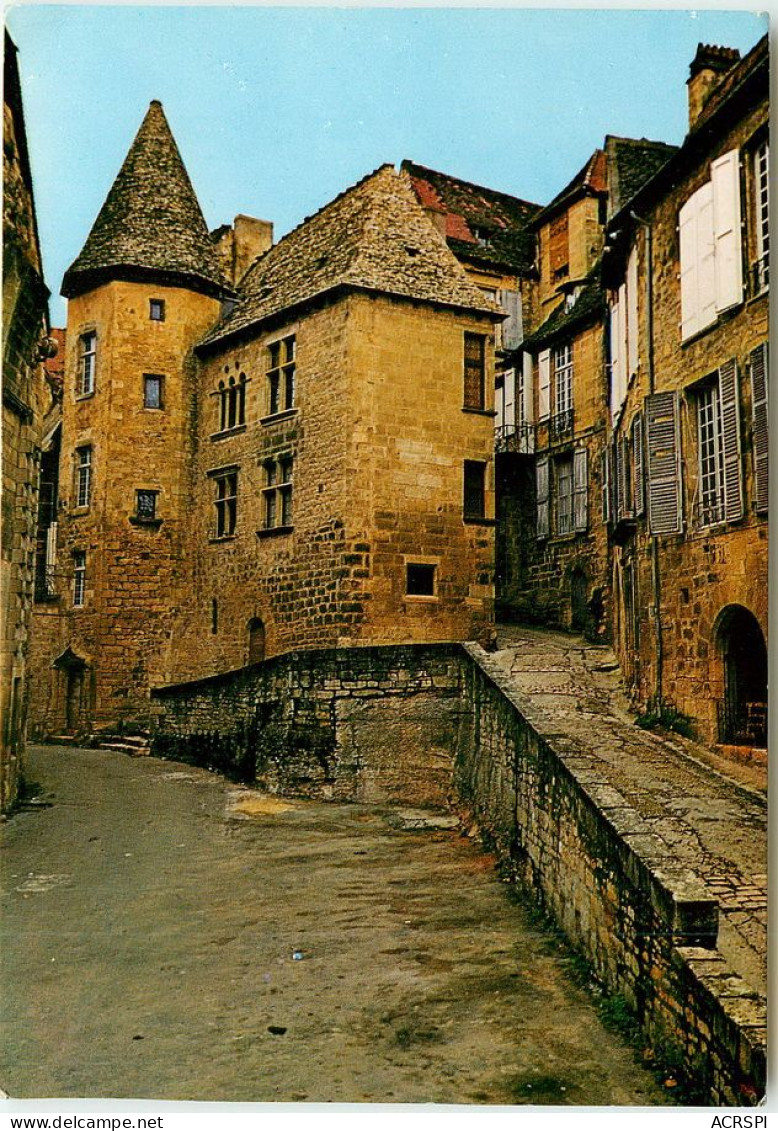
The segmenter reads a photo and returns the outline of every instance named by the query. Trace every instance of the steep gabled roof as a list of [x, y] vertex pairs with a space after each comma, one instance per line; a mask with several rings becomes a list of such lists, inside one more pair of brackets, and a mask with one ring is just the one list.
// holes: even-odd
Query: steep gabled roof
[[153, 101], [92, 228], [82, 251], [65, 275], [62, 294], [69, 298], [108, 278], [131, 277], [152, 273], [158, 277], [182, 282], [209, 293], [220, 293], [227, 287], [201, 210], [160, 102]]
[[[409, 175], [415, 192], [423, 207], [438, 212], [445, 217], [445, 233], [448, 244], [459, 257], [482, 263], [508, 267], [518, 272], [524, 272], [532, 267], [534, 260], [534, 238], [528, 225], [540, 209], [539, 205], [430, 169], [405, 159], [400, 168]], [[488, 234], [488, 242], [483, 243], [475, 233]]]
[[533, 228], [537, 229], [579, 197], [586, 195], [603, 195], [607, 192], [605, 151], [597, 148], [583, 167], [561, 191], [534, 217]]
[[619, 211], [636, 193], [667, 161], [677, 151], [677, 146], [646, 139], [633, 139], [607, 135], [605, 141], [605, 147], [608, 191], [608, 216], [612, 215]]
[[497, 309], [468, 278], [464, 270], [430, 222], [412, 191], [409, 178], [386, 164], [343, 193], [279, 241], [255, 262], [241, 281], [234, 310], [199, 343], [203, 346], [246, 330], [254, 324], [344, 287], [360, 289], [497, 315]]

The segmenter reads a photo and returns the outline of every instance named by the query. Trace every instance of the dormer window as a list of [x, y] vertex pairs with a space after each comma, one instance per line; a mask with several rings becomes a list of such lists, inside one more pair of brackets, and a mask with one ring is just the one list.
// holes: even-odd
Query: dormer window
[[482, 226], [471, 226], [472, 233], [477, 243], [481, 246], [489, 246], [492, 238], [492, 232]]

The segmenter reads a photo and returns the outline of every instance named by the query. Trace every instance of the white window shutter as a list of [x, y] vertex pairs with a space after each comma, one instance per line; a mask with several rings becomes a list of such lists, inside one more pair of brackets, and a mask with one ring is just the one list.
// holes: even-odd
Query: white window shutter
[[722, 311], [742, 301], [742, 268], [739, 150], [732, 150], [712, 162], [711, 169], [712, 197], [715, 246], [715, 295], [716, 311]]
[[579, 532], [586, 531], [588, 524], [588, 476], [587, 472], [588, 460], [588, 452], [586, 447], [574, 449], [574, 529]]
[[699, 207], [697, 219], [698, 288], [699, 314], [700, 320], [698, 329], [702, 329], [713, 322], [717, 318], [715, 244], [713, 195], [711, 182], [707, 182], [696, 194], [699, 198]]
[[637, 248], [633, 246], [630, 252], [627, 269], [627, 333], [628, 377], [637, 372], [639, 356], [639, 296], [638, 265]]
[[736, 521], [743, 517], [743, 492], [742, 488], [738, 372], [736, 362], [732, 359], [719, 368], [719, 378], [724, 482], [724, 518], [728, 521]]
[[619, 404], [623, 403], [626, 392], [628, 374], [627, 319], [628, 314], [627, 293], [626, 282], [621, 284], [618, 291], [619, 305], [619, 332], [620, 384], [619, 388], [620, 396]]
[[680, 467], [680, 441], [678, 400], [676, 392], [662, 392], [647, 396], [645, 413], [647, 446], [649, 525], [652, 534], [665, 534], [680, 533], [682, 529], [682, 505]]
[[516, 420], [516, 401], [515, 397], [516, 375], [515, 369], [505, 370], [504, 377], [503, 420], [505, 428], [512, 431], [515, 430]]
[[524, 352], [523, 357], [523, 404], [524, 408], [523, 415], [523, 419], [525, 423], [530, 424], [534, 423], [533, 374], [533, 366], [531, 354]]
[[633, 420], [632, 431], [633, 494], [635, 516], [643, 515], [645, 504], [644, 485], [643, 450], [643, 416], [639, 412]]
[[621, 361], [619, 352], [620, 344], [620, 317], [618, 297], [614, 297], [610, 305], [609, 320], [610, 375], [610, 403], [612, 419], [616, 416], [621, 403], [619, 398]]
[[550, 363], [550, 349], [542, 350], [538, 358], [539, 372], [539, 388], [538, 417], [540, 421], [547, 419], [550, 413], [550, 385], [551, 377], [550, 372], [551, 368]]
[[537, 514], [537, 535], [538, 539], [548, 537], [550, 532], [549, 480], [549, 460], [547, 456], [537, 459], [536, 468], [536, 492]]
[[768, 423], [768, 383], [767, 342], [752, 351], [750, 357], [750, 369], [752, 408], [752, 444], [754, 467], [755, 491], [755, 507], [758, 512], [766, 512], [768, 508], [769, 486], [769, 473], [768, 452], [769, 446]]
[[498, 435], [502, 433], [504, 426], [504, 404], [505, 398], [504, 379], [497, 378], [495, 384], [495, 399], [494, 403], [495, 415], [495, 430]]
[[502, 323], [502, 349], [507, 350], [516, 350], [520, 345], [523, 337], [522, 330], [522, 317], [520, 296], [518, 291], [504, 288], [499, 290], [499, 303], [508, 316]]
[[681, 207], [679, 215], [680, 266], [681, 318], [681, 334], [683, 341], [696, 333], [700, 326], [697, 278], [698, 267], [697, 244], [697, 215], [699, 203], [696, 193]]

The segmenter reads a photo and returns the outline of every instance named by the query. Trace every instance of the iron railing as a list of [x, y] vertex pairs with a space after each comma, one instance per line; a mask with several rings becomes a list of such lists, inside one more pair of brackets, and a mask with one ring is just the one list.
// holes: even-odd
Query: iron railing
[[763, 702], [733, 703], [726, 700], [716, 702], [719, 742], [727, 744], [760, 747], [767, 747], [767, 704]]
[[513, 452], [519, 454], [533, 454], [535, 450], [535, 430], [533, 424], [521, 423], [516, 425], [508, 425], [498, 426], [495, 431], [495, 447], [498, 452]]

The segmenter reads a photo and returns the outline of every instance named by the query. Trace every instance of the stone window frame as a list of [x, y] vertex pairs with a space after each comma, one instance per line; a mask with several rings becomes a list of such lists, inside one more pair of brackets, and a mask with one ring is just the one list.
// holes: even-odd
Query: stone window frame
[[[438, 557], [410, 554], [403, 557], [404, 588], [403, 601], [410, 603], [437, 603], [439, 599], [439, 568], [442, 560]], [[431, 569], [432, 593], [414, 593], [408, 592], [410, 581], [410, 572], [415, 567]]]
[[72, 603], [74, 608], [83, 608], [86, 602], [86, 581], [87, 555], [85, 550], [77, 549], [72, 553], [73, 561], [73, 584]]
[[156, 298], [149, 298], [149, 321], [164, 322], [166, 319], [166, 305], [165, 300]]
[[93, 486], [94, 450], [92, 443], [87, 443], [76, 446], [74, 454], [74, 508], [80, 510], [88, 510], [91, 505], [92, 490]]
[[85, 399], [94, 395], [96, 390], [96, 378], [98, 351], [98, 336], [96, 328], [92, 327], [84, 330], [78, 337], [79, 350], [78, 354], [76, 399]]
[[256, 535], [263, 537], [290, 533], [293, 529], [294, 453], [290, 451], [284, 451], [262, 460], [261, 464], [265, 478], [265, 485], [262, 489], [262, 526]]
[[[165, 406], [164, 401], [165, 376], [161, 374], [149, 373], [143, 373], [143, 406], [144, 410], [155, 411], [164, 411]], [[153, 382], [158, 382], [158, 403], [154, 404], [150, 403], [149, 392]]]
[[294, 414], [297, 410], [297, 331], [290, 333], [286, 332], [278, 337], [266, 343], [267, 360], [265, 381], [266, 385], [266, 413], [262, 420], [263, 424]]
[[[135, 495], [135, 512], [130, 517], [130, 522], [136, 526], [159, 527], [163, 520], [159, 517], [157, 509], [161, 492], [159, 488], [136, 488]], [[148, 497], [151, 501], [151, 507], [142, 504], [142, 497]]]
[[486, 410], [486, 350], [487, 334], [465, 331], [463, 338], [463, 411], [478, 412], [488, 412], [492, 416], [492, 410]]
[[[211, 395], [218, 399], [217, 408], [218, 416], [217, 429], [211, 438], [215, 439], [245, 430], [246, 424], [246, 388], [250, 380], [241, 369], [237, 379], [232, 375], [220, 379], [217, 388]], [[229, 366], [225, 366], [225, 374], [229, 373]]]
[[233, 464], [208, 471], [207, 476], [213, 483], [214, 494], [213, 501], [215, 512], [214, 532], [210, 540], [215, 543], [234, 539], [237, 527], [239, 483], [239, 465]]

